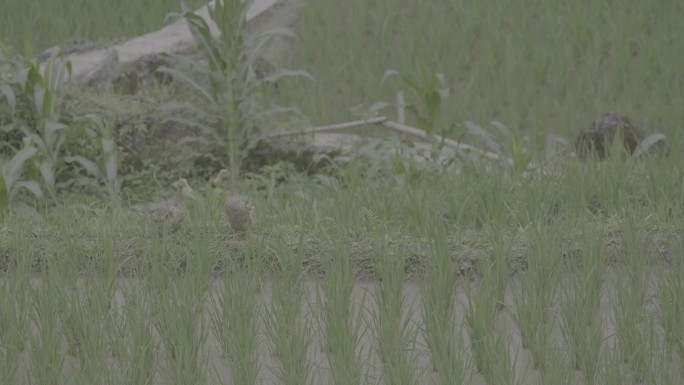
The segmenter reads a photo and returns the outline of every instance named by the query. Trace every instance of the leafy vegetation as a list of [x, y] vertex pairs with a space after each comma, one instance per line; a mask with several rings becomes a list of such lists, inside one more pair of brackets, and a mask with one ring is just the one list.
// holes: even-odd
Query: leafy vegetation
[[[176, 79], [183, 81], [202, 97], [196, 105], [187, 106], [182, 112], [182, 122], [200, 128], [204, 136], [189, 136], [183, 139], [183, 143], [199, 142], [204, 152], [227, 152], [232, 175], [239, 175], [240, 167], [250, 150], [254, 148], [260, 139], [259, 122], [270, 115], [292, 111], [297, 112], [297, 108], [263, 108], [258, 99], [260, 91], [264, 84], [274, 82], [283, 77], [300, 75], [312, 78], [304, 71], [283, 71], [274, 73], [264, 77], [258, 77], [256, 67], [263, 54], [264, 49], [274, 36], [283, 36], [296, 40], [296, 35], [287, 29], [271, 30], [254, 37], [247, 36], [247, 12], [251, 2], [236, 0], [218, 1], [210, 11], [210, 16], [219, 28], [221, 33], [221, 38], [214, 38], [206, 21], [189, 10], [185, 10], [182, 16], [187, 22], [208, 66], [196, 65], [194, 70], [209, 78], [209, 82], [205, 85], [198, 81], [198, 76], [166, 67], [159, 70], [170, 74]], [[193, 112], [200, 115], [193, 121], [186, 117]], [[210, 124], [202, 124], [209, 119]]]
[[[433, 383], [676, 384], [684, 371], [682, 227], [684, 216], [684, 165], [681, 157], [625, 157], [618, 142], [601, 162], [595, 157], [546, 167], [541, 159], [547, 133], [570, 139], [573, 129], [608, 108], [648, 117], [661, 126], [671, 148], [678, 148], [682, 83], [675, 66], [682, 52], [671, 47], [681, 32], [674, 27], [684, 12], [681, 6], [632, 2], [630, 6], [535, 4], [525, 0], [493, 4], [471, 1], [418, 4], [351, 0], [342, 4], [311, 1], [302, 7], [297, 30], [300, 39], [288, 64], [311, 71], [279, 71], [257, 76], [257, 64], [273, 36], [295, 36], [284, 29], [255, 37], [246, 33], [245, 14], [249, 2], [225, 0], [210, 13], [225, 38], [211, 37], [206, 23], [184, 8], [180, 15], [191, 28], [204, 62], [178, 58], [185, 66], [162, 69], [176, 81], [151, 84], [132, 97], [111, 90], [75, 89], [65, 82], [70, 65], [57, 56], [49, 59], [46, 72], [3, 49], [0, 59], [0, 107], [2, 176], [0, 183], [0, 374], [2, 383], [246, 383], [420, 384]], [[355, 112], [378, 113], [397, 89], [405, 89], [411, 120], [427, 132], [470, 141], [502, 156], [498, 163], [470, 154], [458, 154], [444, 163], [384, 156], [376, 150], [383, 137], [311, 174], [282, 160], [239, 179], [241, 190], [258, 209], [254, 228], [243, 237], [233, 237], [222, 209], [224, 192], [206, 179], [227, 163], [237, 171], [275, 113], [295, 111], [269, 105], [297, 105], [316, 122], [344, 120]], [[168, 192], [167, 183], [187, 176], [197, 196], [188, 202], [188, 216], [177, 233], [157, 236], [140, 216], [138, 203]], [[643, 141], [639, 153], [663, 137], [657, 134]], [[279, 79], [278, 93], [270, 94], [267, 84]], [[412, 147], [409, 139], [389, 143]], [[181, 134], [167, 137], [170, 126]]]

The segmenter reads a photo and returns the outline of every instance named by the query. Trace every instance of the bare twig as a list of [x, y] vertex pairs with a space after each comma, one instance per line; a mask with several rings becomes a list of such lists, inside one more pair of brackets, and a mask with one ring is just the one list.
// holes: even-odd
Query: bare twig
[[311, 134], [322, 132], [332, 131], [351, 128], [373, 124], [380, 124], [388, 119], [384, 117], [377, 117], [375, 118], [370, 118], [366, 120], [361, 120], [343, 123], [314, 127], [300, 130], [280, 132], [276, 132], [264, 135], [260, 139], [268, 139], [270, 138]]
[[[315, 127], [299, 130], [280, 132], [276, 132], [262, 136], [261, 139], [267, 139], [279, 137], [302, 135], [353, 128], [374, 124], [379, 124], [385, 127], [400, 133], [413, 136], [428, 141], [431, 139], [442, 142], [453, 149], [460, 150], [473, 151], [487, 158], [499, 161], [503, 158], [498, 154], [480, 149], [474, 146], [463, 143], [437, 135], [430, 135], [420, 129], [389, 120], [385, 117], [368, 118], [370, 119]], [[510, 159], [504, 157], [504, 160], [511, 161]], [[530, 165], [534, 168], [537, 165]], [[397, 101], [400, 97], [398, 93]]]
[[[460, 150], [467, 150], [476, 152], [490, 159], [496, 160], [500, 160], [501, 156], [495, 153], [485, 151], [476, 147], [436, 135], [431, 135], [435, 140], [442, 141], [450, 147]], [[429, 135], [420, 129], [395, 122], [389, 121], [385, 121], [381, 124], [386, 127], [401, 133], [410, 135], [427, 140], [431, 139]]]

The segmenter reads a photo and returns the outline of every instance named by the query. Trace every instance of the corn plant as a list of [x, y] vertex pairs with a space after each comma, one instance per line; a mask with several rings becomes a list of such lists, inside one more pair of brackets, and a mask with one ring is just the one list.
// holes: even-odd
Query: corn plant
[[[450, 101], [450, 97], [451, 93], [449, 84], [444, 73], [430, 73], [425, 65], [420, 65], [418, 71], [418, 75], [403, 74], [396, 70], [390, 69], [386, 70], [383, 76], [381, 84], [394, 77], [398, 77], [403, 85], [408, 87], [412, 91], [418, 102], [408, 104], [406, 108], [414, 117], [419, 127], [429, 134], [436, 134], [446, 137], [456, 126], [452, 123], [448, 123], [448, 110], [447, 106]], [[443, 140], [439, 145], [444, 146]]]
[[[71, 65], [53, 55], [46, 64], [45, 71], [41, 74], [38, 66], [30, 62], [16, 74], [16, 79], [12, 87], [5, 87], [5, 97], [14, 113], [20, 112], [26, 118], [20, 117], [12, 122], [11, 127], [21, 132], [25, 149], [36, 149], [16, 153], [15, 156], [32, 160], [32, 164], [42, 177], [41, 185], [54, 197], [56, 182], [56, 178], [64, 165], [61, 155], [61, 149], [65, 141], [65, 130], [67, 126], [61, 123], [59, 107], [62, 94], [62, 86], [70, 75]], [[37, 189], [28, 189], [38, 197], [43, 194]], [[12, 191], [12, 184], [7, 183], [7, 177], [5, 181], [7, 191]], [[14, 99], [8, 98], [9, 90], [14, 90]], [[25, 166], [25, 162], [15, 162], [15, 167]]]
[[113, 204], [117, 202], [121, 189], [122, 178], [118, 175], [119, 155], [118, 147], [113, 137], [113, 131], [109, 124], [96, 116], [90, 115], [85, 118], [91, 123], [86, 132], [90, 136], [98, 138], [100, 142], [101, 148], [100, 154], [97, 158], [92, 160], [80, 155], [65, 156], [63, 160], [67, 163], [74, 163], [79, 165], [92, 177], [98, 182], [104, 184], [107, 192], [110, 204]]
[[[198, 128], [204, 133], [205, 137], [187, 137], [181, 140], [178, 145], [195, 143], [202, 144], [204, 154], [207, 148], [218, 151], [223, 155], [227, 152], [233, 175], [239, 175], [240, 167], [250, 149], [255, 147], [259, 139], [259, 122], [270, 115], [286, 112], [298, 112], [296, 108], [275, 107], [267, 109], [261, 108], [258, 98], [260, 90], [265, 83], [272, 83], [283, 77], [301, 76], [313, 79], [307, 72], [281, 70], [261, 78], [257, 77], [257, 66], [266, 47], [273, 37], [280, 36], [296, 40], [296, 35], [288, 29], [273, 29], [251, 38], [247, 34], [247, 12], [253, 1], [235, 0], [217, 0], [209, 13], [211, 18], [217, 24], [221, 37], [213, 37], [207, 21], [184, 7], [181, 15], [186, 21], [198, 46], [206, 61], [206, 65], [191, 62], [191, 71], [182, 71], [162, 66], [159, 71], [165, 72], [187, 85], [201, 96], [201, 102], [196, 105], [180, 105], [185, 117], [191, 112], [196, 118], [171, 118], [177, 121]], [[203, 84], [200, 78], [209, 78], [209, 84]], [[225, 131], [213, 127], [225, 127]], [[177, 13], [170, 17], [179, 17]]]
[[91, 118], [101, 138], [103, 156], [101, 160], [89, 160], [79, 155], [70, 156], [65, 153], [66, 132], [70, 127], [61, 122], [60, 104], [64, 85], [71, 73], [71, 64], [53, 55], [47, 62], [42, 74], [37, 64], [29, 62], [22, 66], [0, 55], [0, 67], [9, 72], [0, 79], [0, 91], [5, 103], [0, 111], [0, 127], [4, 133], [20, 140], [8, 140], [0, 150], [10, 153], [11, 157], [2, 167], [0, 178], [0, 208], [9, 206], [15, 201], [20, 191], [25, 190], [31, 193], [35, 199], [42, 200], [46, 194], [54, 199], [59, 184], [57, 179], [68, 167], [69, 163], [78, 163], [91, 175], [104, 182], [108, 189], [111, 201], [116, 198], [120, 189], [120, 181], [117, 175], [116, 147], [110, 130]]
[[25, 189], [32, 193], [35, 198], [42, 199], [44, 195], [39, 183], [35, 180], [23, 180], [22, 176], [26, 163], [36, 155], [37, 151], [35, 147], [31, 146], [30, 142], [24, 141], [24, 147], [16, 152], [10, 161], [2, 165], [2, 175], [0, 175], [0, 187], [4, 190], [0, 192], [0, 207], [7, 207], [15, 198], [17, 194], [21, 189]]

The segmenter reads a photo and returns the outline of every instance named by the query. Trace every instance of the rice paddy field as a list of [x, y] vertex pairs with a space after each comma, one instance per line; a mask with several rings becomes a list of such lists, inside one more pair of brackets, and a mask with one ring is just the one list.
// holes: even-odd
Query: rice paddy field
[[[626, 157], [616, 151], [605, 160], [591, 159], [524, 173], [498, 165], [458, 157], [459, 169], [412, 166], [398, 158], [360, 152], [344, 162], [333, 160], [327, 168], [308, 173], [281, 162], [237, 179], [237, 188], [257, 208], [253, 228], [241, 237], [233, 235], [223, 209], [225, 189], [194, 173], [186, 176], [194, 192], [185, 196], [187, 215], [177, 232], [158, 232], [143, 219], [141, 202], [173, 197], [173, 190], [163, 181], [155, 192], [130, 182], [125, 199], [114, 205], [100, 196], [58, 194], [49, 201], [3, 208], [0, 226], [0, 384], [388, 384], [681, 384], [684, 374], [684, 163], [681, 153], [684, 95], [684, 53], [682, 49], [684, 6], [681, 2], [578, 2], [572, 5], [528, 0], [482, 2], [467, 0], [422, 3], [397, 0], [328, 2], [312, 0], [298, 4], [295, 29], [300, 39], [281, 65], [309, 70], [316, 82], [288, 80], [279, 85], [280, 101], [297, 104], [310, 122], [322, 124], [350, 120], [379, 100], [391, 101], [396, 90], [407, 89], [407, 100], [422, 100], [395, 77], [382, 82], [388, 68], [417, 77], [443, 72], [451, 91], [439, 118], [454, 123], [442, 132], [456, 139], [466, 138], [465, 120], [487, 127], [493, 119], [507, 125], [512, 143], [522, 144], [532, 159], [543, 161], [547, 134], [571, 140], [579, 128], [604, 111], [626, 114], [650, 130], [666, 134], [669, 157]], [[115, 11], [102, 2], [99, 12], [57, 1], [33, 6], [0, 0], [1, 26], [5, 44], [28, 55], [78, 35], [111, 42], [160, 28], [167, 13], [179, 10], [176, 2], [141, 9], [137, 2], [119, 1]], [[176, 87], [161, 88], [146, 97], [177, 92]]]

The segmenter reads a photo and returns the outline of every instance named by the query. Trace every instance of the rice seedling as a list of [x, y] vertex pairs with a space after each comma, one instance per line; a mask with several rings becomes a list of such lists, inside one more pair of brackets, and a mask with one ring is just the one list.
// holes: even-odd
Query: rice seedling
[[404, 289], [406, 256], [402, 251], [402, 244], [404, 239], [398, 238], [384, 226], [377, 226], [372, 232], [373, 252], [376, 265], [378, 282], [372, 297], [377, 307], [371, 313], [372, 328], [375, 334], [376, 349], [383, 367], [383, 377], [386, 384], [403, 384], [407, 385], [420, 383], [420, 373], [416, 367], [415, 360], [415, 341], [418, 330], [411, 320], [414, 310], [414, 303], [407, 303], [404, 297]]
[[570, 358], [572, 367], [582, 371], [587, 384], [595, 383], [600, 360], [601, 343], [603, 339], [603, 330], [599, 314], [599, 308], [604, 278], [606, 274], [607, 264], [606, 251], [603, 245], [603, 237], [601, 233], [592, 229], [584, 234], [579, 258], [569, 262], [570, 270], [569, 275], [561, 290], [560, 310], [561, 314], [561, 327], [567, 351]]
[[32, 381], [43, 384], [52, 385], [57, 385], [62, 382], [64, 357], [61, 347], [63, 342], [63, 334], [59, 318], [59, 313], [63, 306], [65, 300], [59, 296], [59, 283], [55, 282], [55, 278], [47, 278], [40, 282], [36, 283], [29, 291], [32, 299], [31, 303], [30, 318], [36, 328], [36, 332], [30, 340], [30, 373]]
[[648, 283], [651, 277], [646, 267], [646, 257], [638, 228], [631, 217], [626, 217], [624, 221], [622, 228], [625, 245], [625, 256], [624, 260], [626, 278], [618, 277], [613, 287], [614, 312], [613, 313], [618, 341], [618, 348], [624, 363], [630, 368], [635, 380], [639, 382], [646, 380], [652, 375], [651, 359], [653, 352], [648, 349], [654, 349], [653, 322], [647, 312]]
[[120, 343], [117, 352], [118, 360], [121, 370], [120, 380], [124, 383], [134, 383], [144, 385], [153, 385], [160, 364], [158, 343], [155, 337], [154, 321], [151, 317], [151, 298], [142, 283], [131, 280], [122, 290], [124, 302], [121, 316], [122, 320], [114, 326], [116, 332], [113, 340]]
[[496, 340], [494, 336], [496, 335], [495, 323], [497, 312], [497, 307], [495, 303], [498, 293], [498, 284], [492, 284], [491, 281], [493, 279], [491, 274], [485, 273], [485, 276], [481, 279], [477, 285], [473, 283], [466, 284], [466, 290], [468, 297], [468, 306], [464, 314], [464, 322], [470, 341], [470, 346], [473, 358], [473, 362], [478, 373], [483, 373], [489, 370], [492, 365], [489, 348]]
[[227, 362], [231, 371], [233, 384], [257, 384], [261, 365], [259, 359], [259, 348], [261, 343], [258, 333], [258, 322], [261, 311], [260, 301], [257, 296], [259, 280], [256, 272], [253, 267], [242, 271], [238, 268], [231, 268], [228, 272], [218, 293], [212, 298], [211, 327], [217, 338], [221, 355]]
[[548, 339], [555, 320], [554, 307], [554, 298], [556, 291], [556, 285], [560, 276], [562, 263], [560, 251], [558, 247], [562, 239], [562, 227], [558, 224], [544, 225], [541, 220], [537, 220], [530, 230], [530, 246], [527, 258], [527, 270], [521, 274], [521, 291], [516, 297], [515, 314], [514, 319], [521, 332], [523, 347], [530, 349], [536, 367], [544, 368], [550, 345]]
[[[149, 298], [152, 308], [151, 316], [154, 320], [154, 326], [161, 339], [164, 348], [165, 358], [161, 373], [166, 383], [174, 384], [201, 383], [208, 381], [208, 374], [206, 365], [207, 357], [206, 341], [208, 336], [208, 322], [204, 316], [204, 309], [208, 293], [205, 270], [204, 275], [189, 276], [167, 282], [167, 287], [150, 287]], [[152, 275], [150, 279], [155, 280], [158, 276]]]
[[541, 383], [548, 384], [570, 385], [575, 384], [577, 380], [575, 372], [571, 364], [570, 366], [563, 351], [556, 346], [556, 344], [551, 343], [552, 346], [547, 349], [546, 353], [547, 355], [544, 367], [540, 368], [540, 377]]
[[654, 375], [653, 383], [665, 385], [672, 385], [677, 383], [681, 377], [681, 372], [672, 369], [672, 362], [669, 358], [669, 354], [667, 350], [666, 342], [662, 340], [660, 349], [657, 350], [652, 360], [654, 367]]
[[480, 178], [481, 186], [484, 190], [480, 196], [480, 222], [486, 224], [487, 239], [491, 249], [487, 260], [483, 262], [482, 270], [494, 275], [488, 284], [493, 286], [495, 296], [494, 301], [497, 310], [504, 308], [504, 296], [509, 275], [508, 258], [512, 250], [514, 233], [508, 231], [509, 218], [515, 209], [510, 203], [512, 187], [502, 182], [506, 177], [502, 175], [487, 175]]
[[486, 355], [488, 355], [489, 366], [484, 370], [483, 375], [487, 383], [507, 384], [514, 385], [519, 383], [519, 378], [516, 372], [515, 365], [515, 359], [511, 358], [509, 351], [511, 344], [510, 337], [504, 332], [494, 334], [490, 335], [485, 342]]
[[505, 328], [498, 328], [497, 323], [498, 310], [495, 301], [499, 294], [500, 284], [490, 282], [496, 278], [496, 273], [492, 271], [486, 271], [476, 286], [471, 283], [466, 284], [466, 291], [468, 298], [468, 306], [464, 314], [465, 325], [470, 341], [470, 345], [476, 370], [484, 377], [487, 383], [517, 384], [519, 380], [514, 367], [515, 360], [511, 358], [510, 349], [510, 336]]
[[452, 260], [445, 228], [441, 223], [429, 228], [433, 243], [431, 247], [431, 261], [427, 272], [428, 278], [421, 284], [421, 299], [423, 319], [422, 332], [429, 348], [433, 367], [439, 375], [440, 383], [448, 384], [468, 383], [467, 370], [468, 364], [464, 352], [461, 327], [456, 326], [456, 302], [454, 294], [457, 283], [457, 272]]
[[0, 276], [0, 330], [3, 330], [0, 334], [0, 382], [8, 384], [15, 383], [16, 373], [20, 363], [19, 359], [21, 354], [26, 348], [26, 342], [28, 333], [30, 302], [29, 296], [30, 272], [20, 268], [16, 268], [7, 272], [8, 275]]
[[[78, 359], [79, 366], [76, 382], [83, 384], [93, 383], [106, 378], [111, 378], [112, 374], [107, 363], [109, 349], [108, 341], [105, 337], [110, 326], [109, 312], [113, 295], [111, 283], [98, 277], [84, 279], [75, 286], [68, 285], [57, 289], [58, 295], [64, 298], [64, 306], [60, 311], [60, 318], [67, 344], [67, 355]], [[89, 290], [83, 290], [85, 286]]]
[[266, 310], [264, 323], [267, 338], [273, 353], [280, 360], [280, 367], [271, 368], [275, 376], [285, 384], [291, 385], [298, 384], [308, 384], [312, 382], [311, 373], [311, 364], [307, 356], [312, 337], [312, 330], [311, 319], [302, 316], [302, 304], [306, 302], [303, 280], [303, 250], [305, 235], [304, 226], [302, 222], [298, 242], [295, 251], [283, 243], [278, 249], [279, 264], [281, 268], [280, 276], [275, 279], [272, 285], [271, 303]]
[[325, 281], [317, 287], [316, 305], [318, 310], [315, 315], [319, 318], [318, 324], [322, 325], [323, 347], [331, 367], [331, 377], [334, 383], [341, 385], [363, 384], [370, 383], [363, 371], [363, 364], [370, 359], [370, 351], [366, 359], [362, 359], [361, 341], [366, 335], [363, 313], [366, 301], [366, 295], [362, 296], [360, 302], [353, 302], [352, 290], [354, 283], [354, 268], [350, 260], [351, 251], [348, 243], [342, 235], [348, 233], [343, 229], [334, 227], [337, 234], [333, 234], [335, 242], [334, 254], [325, 259]]
[[681, 294], [684, 289], [684, 265], [682, 257], [680, 242], [673, 249], [673, 265], [661, 272], [658, 287], [658, 296], [662, 327], [664, 329], [667, 354], [664, 361], [671, 362], [675, 357], [679, 358], [680, 373], [684, 374], [684, 332], [680, 326], [684, 317], [684, 298]]
[[627, 383], [628, 378], [623, 369], [622, 360], [620, 356], [620, 352], [615, 349], [608, 349], [601, 362], [601, 368], [599, 375], [600, 383], [608, 385], [615, 385]]
[[648, 314], [645, 306], [637, 299], [640, 295], [635, 292], [631, 282], [619, 281], [614, 285], [613, 292], [615, 307], [613, 313], [617, 337], [616, 348], [633, 381], [640, 383], [654, 383], [656, 375], [654, 358], [659, 350], [654, 322]]

